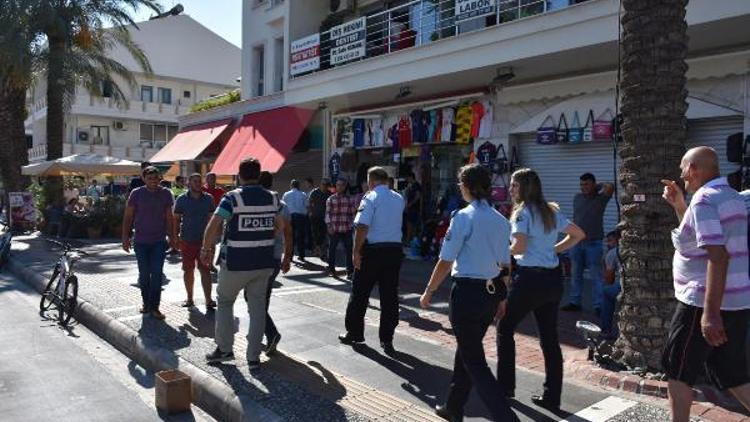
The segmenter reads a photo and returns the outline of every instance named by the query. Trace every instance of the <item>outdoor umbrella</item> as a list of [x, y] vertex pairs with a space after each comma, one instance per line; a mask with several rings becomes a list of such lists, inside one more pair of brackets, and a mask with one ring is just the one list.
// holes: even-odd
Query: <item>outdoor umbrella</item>
[[90, 175], [120, 176], [135, 175], [139, 174], [141, 170], [140, 163], [132, 161], [109, 156], [105, 156], [94, 154], [77, 154], [54, 160], [31, 164], [22, 168], [22, 174], [33, 176], [57, 176]]

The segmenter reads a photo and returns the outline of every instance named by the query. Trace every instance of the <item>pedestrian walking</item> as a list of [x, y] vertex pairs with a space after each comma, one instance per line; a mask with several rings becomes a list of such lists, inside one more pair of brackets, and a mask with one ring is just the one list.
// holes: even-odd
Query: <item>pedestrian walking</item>
[[[265, 327], [266, 347], [265, 353], [269, 356], [275, 353], [277, 346], [281, 339], [281, 335], [278, 330], [269, 313], [270, 299], [274, 283], [278, 275], [283, 270], [285, 274], [289, 269], [292, 255], [292, 241], [291, 218], [287, 205], [280, 201], [279, 204], [279, 215], [284, 223], [284, 227], [283, 232], [276, 232], [274, 244], [274, 263], [273, 272], [269, 278], [266, 294], [266, 323]], [[273, 183], [273, 175], [269, 172], [263, 171], [260, 176], [259, 183], [264, 189], [271, 190]], [[283, 257], [289, 258], [282, 262]], [[273, 192], [277, 197], [279, 193]]]
[[326, 243], [327, 227], [325, 219], [326, 213], [326, 203], [330, 195], [329, 189], [330, 181], [324, 177], [317, 188], [310, 191], [308, 198], [308, 211], [312, 240], [312, 247], [314, 255], [323, 258], [323, 248]]
[[154, 317], [161, 320], [166, 318], [160, 311], [161, 290], [164, 264], [168, 244], [176, 248], [175, 228], [172, 211], [173, 199], [170, 191], [160, 186], [160, 174], [158, 168], [150, 166], [144, 169], [142, 175], [145, 186], [134, 189], [129, 196], [123, 219], [122, 248], [128, 254], [131, 248], [131, 233], [134, 228], [134, 248], [138, 264], [139, 282], [143, 304], [140, 313], [150, 313]]
[[218, 306], [215, 325], [216, 350], [206, 356], [207, 362], [219, 362], [233, 359], [234, 327], [234, 303], [238, 294], [243, 290], [249, 314], [249, 331], [247, 337], [247, 357], [249, 369], [258, 369], [260, 364], [261, 343], [265, 327], [267, 285], [275, 265], [274, 255], [275, 231], [284, 231], [284, 223], [279, 214], [279, 201], [275, 195], [258, 184], [261, 171], [259, 161], [249, 157], [240, 163], [239, 170], [240, 188], [231, 191], [224, 196], [209, 222], [204, 237], [200, 256], [205, 265], [213, 259], [216, 240], [226, 221], [226, 229], [220, 257], [220, 268], [218, 276], [217, 295]]
[[404, 195], [406, 203], [405, 219], [406, 221], [406, 234], [405, 241], [409, 245], [413, 238], [418, 235], [418, 229], [422, 214], [422, 187], [416, 180], [414, 173], [408, 173], [406, 176], [407, 185], [404, 191]]
[[174, 185], [170, 189], [175, 199], [188, 191], [189, 187], [185, 186], [185, 179], [182, 175], [175, 176], [175, 181]]
[[436, 413], [443, 418], [451, 421], [463, 419], [464, 408], [472, 388], [476, 387], [482, 401], [489, 410], [493, 420], [502, 421], [518, 421], [487, 363], [482, 341], [488, 328], [493, 321], [502, 318], [505, 311], [507, 290], [505, 279], [509, 273], [510, 259], [508, 240], [510, 236], [510, 223], [490, 205], [491, 177], [488, 170], [474, 163], [460, 169], [458, 176], [461, 193], [469, 205], [456, 213], [452, 219], [439, 258], [425, 291], [420, 298], [420, 304], [425, 310], [429, 307], [434, 293], [449, 274], [453, 277], [449, 305], [449, 318], [457, 343], [453, 375], [445, 403], [436, 407]]
[[179, 230], [177, 239], [181, 253], [183, 276], [187, 298], [182, 304], [183, 307], [194, 307], [194, 282], [196, 265], [199, 271], [207, 310], [215, 308], [217, 304], [212, 299], [212, 281], [209, 269], [200, 259], [200, 251], [202, 246], [203, 236], [210, 217], [215, 209], [211, 195], [202, 191], [202, 178], [200, 174], [196, 173], [190, 176], [188, 191], [177, 197], [174, 207], [174, 213], [175, 223]]
[[298, 257], [301, 261], [305, 260], [306, 252], [306, 231], [308, 223], [307, 202], [307, 196], [304, 192], [300, 190], [300, 183], [297, 179], [291, 181], [290, 190], [283, 195], [282, 200], [288, 208], [291, 216], [293, 235], [293, 250], [296, 249]]
[[214, 202], [214, 206], [218, 207], [222, 199], [226, 192], [222, 187], [216, 184], [217, 178], [215, 173], [210, 172], [206, 174], [205, 179], [206, 183], [202, 188], [204, 192], [209, 193], [212, 197]]
[[750, 320], [750, 283], [748, 276], [748, 215], [742, 196], [729, 186], [726, 178], [720, 177], [718, 156], [712, 148], [697, 147], [687, 151], [680, 163], [681, 178], [692, 198], [687, 204], [683, 192], [675, 181], [663, 180], [664, 187], [663, 198], [674, 208], [680, 225], [671, 233], [675, 250], [673, 262], [674, 291], [677, 302], [663, 355], [662, 364], [668, 378], [668, 390], [673, 422], [689, 422], [693, 393], [692, 388], [698, 376], [703, 374], [721, 390], [728, 390], [750, 411], [750, 386], [746, 358], [746, 344], [747, 328]]
[[353, 223], [356, 210], [354, 206], [354, 200], [348, 193], [348, 183], [346, 179], [339, 178], [336, 183], [336, 193], [329, 197], [326, 204], [326, 211], [325, 220], [329, 237], [328, 264], [328, 271], [331, 276], [336, 276], [336, 250], [339, 243], [343, 243], [346, 260], [346, 273], [347, 279], [351, 279], [353, 275], [354, 269], [352, 261]]
[[[510, 286], [505, 316], [497, 326], [498, 380], [507, 397], [514, 397], [516, 384], [515, 369], [515, 350], [514, 333], [517, 326], [530, 311], [534, 314], [545, 364], [544, 394], [531, 396], [532, 402], [539, 406], [555, 411], [559, 410], [563, 378], [563, 359], [558, 337], [558, 306], [563, 294], [563, 284], [558, 255], [574, 246], [586, 237], [584, 233], [576, 224], [569, 222], [556, 205], [545, 200], [541, 183], [537, 173], [529, 169], [519, 169], [511, 175], [510, 193], [515, 206], [511, 218], [511, 251], [517, 263], [517, 268]], [[564, 238], [558, 242], [560, 233], [565, 234]]]
[[577, 244], [570, 252], [572, 267], [571, 287], [569, 297], [569, 303], [562, 307], [562, 311], [580, 311], [582, 303], [582, 294], [584, 286], [583, 276], [585, 268], [588, 268], [592, 286], [592, 305], [596, 314], [600, 315], [602, 296], [602, 256], [604, 251], [602, 240], [604, 236], [603, 217], [608, 203], [614, 192], [614, 185], [610, 183], [597, 184], [595, 176], [590, 173], [585, 173], [580, 178], [580, 186], [581, 192], [574, 197], [573, 222], [583, 230], [586, 236], [585, 240]]
[[388, 173], [381, 167], [373, 167], [368, 170], [368, 183], [370, 191], [363, 199], [354, 220], [355, 233], [352, 259], [355, 271], [345, 317], [346, 333], [338, 336], [341, 343], [350, 345], [364, 342], [364, 319], [369, 298], [373, 288], [377, 283], [380, 295], [381, 316], [379, 330], [381, 346], [387, 355], [394, 355], [393, 338], [399, 315], [398, 295], [399, 273], [403, 258], [401, 226], [404, 207], [404, 201], [400, 194], [388, 188]]

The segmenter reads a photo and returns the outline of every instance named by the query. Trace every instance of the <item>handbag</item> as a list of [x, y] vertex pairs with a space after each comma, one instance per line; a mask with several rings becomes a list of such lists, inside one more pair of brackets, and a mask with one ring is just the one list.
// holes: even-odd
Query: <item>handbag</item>
[[511, 173], [516, 171], [518, 169], [522, 167], [518, 158], [518, 153], [515, 144], [512, 148], [511, 156], [509, 164], [509, 170]]
[[568, 125], [566, 117], [564, 113], [562, 113], [558, 122], [556, 133], [556, 137], [557, 143], [568, 143]]
[[593, 121], [593, 135], [594, 139], [599, 140], [611, 140], [614, 132], [613, 127], [613, 122], [614, 116], [611, 110], [608, 107], [598, 118]]
[[496, 203], [505, 202], [508, 198], [508, 189], [503, 175], [501, 173], [500, 178], [502, 185], [492, 186], [491, 191], [491, 200]]
[[568, 131], [568, 144], [578, 144], [582, 142], [583, 138], [583, 129], [580, 124], [580, 121], [578, 111], [575, 111], [573, 118], [571, 121], [571, 125]]
[[542, 144], [554, 144], [557, 142], [556, 133], [556, 129], [557, 129], [554, 125], [554, 121], [551, 115], [548, 115], [537, 130], [537, 143]]
[[507, 173], [509, 168], [508, 163], [508, 159], [504, 147], [504, 145], [500, 142], [498, 149], [497, 154], [492, 167], [492, 173], [501, 175]]
[[594, 121], [593, 110], [589, 110], [588, 117], [584, 126], [582, 130], [583, 134], [582, 135], [582, 142], [591, 142], [594, 140], [593, 133], [593, 123]]

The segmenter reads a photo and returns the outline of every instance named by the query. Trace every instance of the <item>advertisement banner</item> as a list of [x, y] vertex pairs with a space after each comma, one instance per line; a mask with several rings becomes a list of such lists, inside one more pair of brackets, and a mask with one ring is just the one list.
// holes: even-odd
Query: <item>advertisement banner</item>
[[455, 22], [458, 23], [464, 21], [486, 16], [494, 14], [496, 10], [496, 0], [455, 0]]
[[334, 66], [346, 63], [366, 56], [366, 16], [358, 19], [333, 27], [330, 31], [330, 43], [331, 47], [330, 58], [330, 64]]
[[33, 226], [36, 221], [36, 208], [35, 208], [33, 195], [29, 192], [10, 192], [8, 195], [11, 214], [11, 224], [13, 227], [22, 226]]
[[293, 76], [317, 70], [320, 68], [320, 34], [317, 33], [291, 42], [290, 73]]

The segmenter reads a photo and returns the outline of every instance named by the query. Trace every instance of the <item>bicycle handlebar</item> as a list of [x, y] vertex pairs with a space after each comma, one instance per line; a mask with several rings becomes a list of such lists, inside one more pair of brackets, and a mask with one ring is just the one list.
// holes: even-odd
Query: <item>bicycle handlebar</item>
[[50, 243], [54, 244], [62, 248], [64, 248], [63, 249], [65, 253], [71, 252], [75, 252], [80, 254], [84, 256], [88, 256], [91, 255], [87, 252], [80, 249], [75, 248], [68, 243], [59, 241], [53, 239], [45, 238], [46, 241]]

